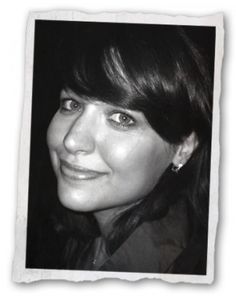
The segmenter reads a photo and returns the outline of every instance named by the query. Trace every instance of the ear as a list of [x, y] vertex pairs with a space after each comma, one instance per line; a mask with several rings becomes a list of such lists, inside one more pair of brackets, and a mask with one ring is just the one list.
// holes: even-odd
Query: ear
[[176, 167], [185, 165], [192, 155], [192, 154], [198, 145], [198, 140], [196, 135], [195, 132], [192, 132], [178, 147], [177, 145], [177, 149], [173, 158], [172, 162]]

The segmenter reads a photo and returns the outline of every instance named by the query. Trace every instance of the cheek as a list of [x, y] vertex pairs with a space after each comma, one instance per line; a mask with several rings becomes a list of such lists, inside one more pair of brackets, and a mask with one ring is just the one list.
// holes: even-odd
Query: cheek
[[100, 147], [100, 153], [102, 157], [106, 162], [113, 172], [113, 173], [117, 173], [121, 171], [125, 171], [132, 164], [131, 157], [133, 160], [133, 153], [135, 149], [135, 148], [139, 141], [134, 137], [129, 137], [125, 135], [116, 135], [118, 136], [110, 135], [106, 135]]
[[167, 167], [171, 161], [172, 157], [168, 144], [155, 134], [153, 135], [147, 135], [143, 134], [138, 137], [128, 137], [124, 140], [120, 139], [114, 139], [109, 146], [109, 150], [106, 151], [106, 160], [115, 175], [119, 176], [119, 178], [127, 181], [128, 180], [130, 181], [135, 179], [140, 182], [154, 183], [153, 182], [154, 179], [156, 181]]
[[61, 149], [63, 145], [64, 131], [63, 127], [62, 122], [58, 120], [58, 117], [56, 113], [55, 115], [51, 121], [47, 131], [47, 143], [49, 150], [49, 151], [51, 158], [52, 164], [55, 170], [58, 165], [58, 161], [57, 152], [59, 152]]
[[71, 119], [67, 120], [60, 116], [59, 112], [57, 112], [52, 119], [49, 125], [47, 132], [47, 143], [50, 150], [52, 149], [59, 150], [63, 147], [63, 142], [65, 137], [70, 129], [71, 123]]
[[56, 135], [54, 131], [55, 129], [54, 120], [55, 116], [54, 116], [51, 121], [48, 127], [47, 132], [47, 143], [49, 150], [52, 148], [55, 141], [55, 135]]

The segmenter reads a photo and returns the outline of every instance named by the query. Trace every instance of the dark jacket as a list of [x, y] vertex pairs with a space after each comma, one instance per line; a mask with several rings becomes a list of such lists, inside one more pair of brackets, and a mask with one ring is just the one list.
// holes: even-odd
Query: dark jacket
[[168, 213], [164, 218], [141, 224], [119, 247], [112, 255], [108, 256], [106, 253], [101, 239], [97, 239], [94, 246], [98, 247], [100, 243], [98, 259], [98, 263], [96, 263], [96, 248], [88, 256], [83, 269], [92, 270], [126, 272], [161, 273], [201, 274], [206, 274], [206, 256], [206, 246], [199, 240], [192, 235], [186, 203], [182, 201], [177, 204], [172, 205]]
[[[62, 236], [60, 232], [56, 237], [52, 237], [49, 231], [50, 238], [45, 238], [39, 252], [33, 254], [40, 255], [32, 258], [31, 262], [27, 267], [32, 268], [82, 270], [108, 271], [125, 272], [158, 273], [200, 274], [202, 275], [206, 274], [206, 264], [207, 242], [196, 229], [194, 231], [186, 201], [181, 199], [176, 203], [171, 205], [168, 212], [163, 218], [142, 223], [129, 235], [111, 255], [107, 254], [105, 247], [105, 241], [100, 237], [90, 240], [81, 250], [80, 243], [80, 237], [76, 236]], [[65, 250], [65, 244], [70, 256], [69, 260], [62, 255], [61, 251]]]

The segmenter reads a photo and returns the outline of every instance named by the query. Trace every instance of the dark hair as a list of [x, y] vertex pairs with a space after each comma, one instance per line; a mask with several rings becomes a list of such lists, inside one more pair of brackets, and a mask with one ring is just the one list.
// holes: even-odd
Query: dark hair
[[[75, 25], [61, 45], [59, 53], [59, 71], [62, 75], [62, 86], [70, 88], [79, 95], [90, 100], [98, 100], [125, 108], [142, 111], [153, 129], [167, 142], [174, 145], [182, 143], [193, 131], [196, 135], [198, 140], [198, 146], [187, 163], [178, 174], [174, 173], [168, 167], [153, 191], [141, 202], [121, 215], [114, 223], [113, 231], [107, 239], [108, 250], [112, 253], [129, 234], [142, 222], [162, 218], [168, 211], [169, 207], [179, 199], [186, 199], [190, 214], [192, 229], [191, 239], [202, 243], [206, 250], [207, 241], [210, 163], [212, 108], [212, 78], [207, 69], [207, 64], [200, 52], [187, 35], [183, 27], [167, 25], [80, 23]], [[56, 224], [58, 230], [63, 230], [69, 234], [70, 242], [66, 249], [67, 259], [67, 268], [73, 268], [75, 254], [83, 248], [78, 239], [78, 232], [85, 242], [98, 235], [99, 231], [91, 214], [74, 213], [68, 210], [66, 215], [72, 220], [71, 224], [65, 223]], [[81, 222], [75, 224], [73, 220]]]

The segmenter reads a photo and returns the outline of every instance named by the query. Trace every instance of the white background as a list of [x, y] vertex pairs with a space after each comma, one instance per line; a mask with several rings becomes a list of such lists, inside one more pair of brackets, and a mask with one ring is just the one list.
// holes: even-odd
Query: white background
[[[1, 2], [0, 15], [0, 162], [0, 229], [1, 238], [0, 245], [0, 286], [1, 296], [51, 296], [55, 294], [55, 296], [124, 296], [125, 294], [135, 296], [150, 296], [155, 293], [161, 296], [216, 296], [235, 296], [236, 274], [235, 268], [236, 264], [236, 195], [235, 191], [236, 177], [235, 147], [236, 141], [236, 92], [236, 10], [233, 5], [234, 1], [180, 0], [149, 1], [127, 0], [110, 1], [106, 0], [101, 1], [97, 0], [50, 0], [20, 1], [6, 0]], [[25, 33], [28, 11], [47, 10], [51, 9], [76, 9], [87, 12], [113, 11], [146, 12], [152, 12], [160, 14], [200, 16], [220, 12], [224, 12], [225, 30], [225, 53], [222, 78], [221, 115], [221, 153], [220, 176], [220, 218], [216, 246], [216, 269], [214, 285], [203, 285], [169, 284], [155, 280], [145, 280], [134, 283], [118, 280], [112, 280], [74, 284], [65, 282], [51, 281], [40, 282], [33, 284], [16, 284], [11, 281], [11, 268], [14, 251], [14, 242], [17, 183], [17, 172], [20, 128], [23, 102]]]

